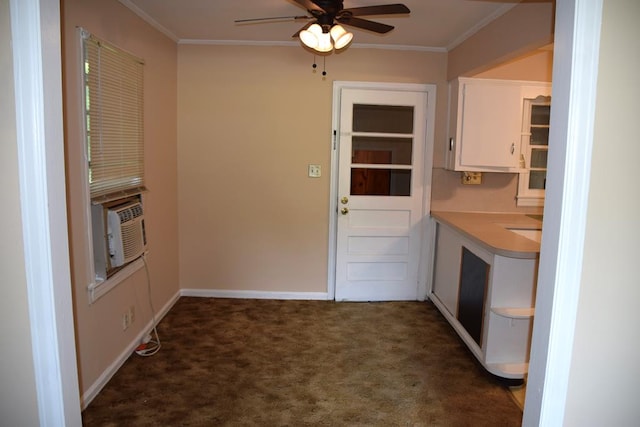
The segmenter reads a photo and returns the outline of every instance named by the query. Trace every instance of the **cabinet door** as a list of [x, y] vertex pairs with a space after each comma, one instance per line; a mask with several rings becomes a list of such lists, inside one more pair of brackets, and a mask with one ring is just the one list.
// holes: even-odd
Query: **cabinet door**
[[463, 171], [465, 167], [510, 168], [519, 168], [519, 151], [522, 116], [522, 105], [521, 86], [513, 84], [491, 83], [481, 82], [463, 83], [462, 90], [462, 102], [460, 106], [458, 137], [460, 166]]
[[443, 226], [438, 223], [437, 228], [435, 261], [433, 291], [434, 294], [446, 308], [452, 316], [456, 317], [457, 313], [457, 307], [460, 271], [461, 243], [461, 239], [447, 227]]

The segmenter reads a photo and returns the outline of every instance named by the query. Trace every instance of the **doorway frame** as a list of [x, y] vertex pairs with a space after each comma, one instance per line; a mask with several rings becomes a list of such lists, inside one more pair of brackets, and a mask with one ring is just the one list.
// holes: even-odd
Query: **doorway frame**
[[[540, 372], [538, 378], [540, 393], [544, 391], [546, 403], [560, 398], [562, 402], [555, 405], [542, 405], [541, 399], [533, 399], [526, 404], [525, 425], [539, 425], [539, 421], [543, 420], [549, 424], [560, 425], [564, 414], [563, 404], [566, 396], [566, 387], [555, 387], [546, 371], [552, 371], [559, 376], [558, 381], [566, 384], [570, 372], [561, 370], [566, 367], [565, 359], [571, 357], [571, 344], [566, 344], [564, 349], [569, 352], [558, 361], [558, 356], [563, 348], [558, 348], [551, 351], [546, 348], [540, 349]], [[575, 43], [573, 38], [574, 24], [587, 34], [599, 31], [599, 27], [588, 29], [583, 27], [593, 26], [593, 18], [585, 15], [584, 10], [594, 6], [601, 6], [601, 0], [566, 0], [562, 13], [556, 14], [556, 36], [562, 35], [567, 38], [566, 50], [561, 66], [573, 68], [572, 55]], [[43, 353], [44, 360], [34, 361], [36, 368], [57, 378], [59, 374], [58, 362], [66, 367], [75, 366], [75, 347], [72, 339], [65, 339], [59, 340], [59, 346]], [[572, 207], [581, 208], [586, 198], [585, 192], [578, 192], [565, 201], [562, 208], [558, 207], [554, 211], [556, 227], [554, 231], [562, 231], [563, 247], [580, 244], [581, 239], [564, 230], [572, 221], [561, 221], [567, 218], [567, 210]], [[77, 409], [79, 422], [79, 402], [69, 394], [61, 397], [43, 383], [38, 383], [38, 404], [49, 406], [51, 411], [61, 413], [65, 412], [65, 408], [71, 411]], [[562, 318], [552, 317], [551, 312], [546, 312], [545, 322], [537, 328], [541, 339], [556, 335], [572, 341], [575, 327], [575, 318], [570, 322], [564, 323]], [[73, 314], [70, 301], [66, 301], [66, 307], [59, 307], [50, 299], [36, 301], [29, 299], [30, 310], [46, 310], [71, 317]], [[55, 0], [25, 0], [23, 3], [48, 5], [39, 17], [46, 20], [49, 25], [60, 24], [60, 13], [52, 10], [60, 2]], [[548, 274], [546, 286], [550, 287], [548, 305], [561, 300], [553, 294], [553, 288], [564, 279], [568, 278], [571, 286], [579, 286], [576, 278], [570, 278], [566, 273], [559, 277]], [[64, 160], [47, 152], [49, 172], [64, 174]], [[42, 284], [42, 289], [48, 292], [56, 292], [69, 285], [63, 280], [52, 280]], [[581, 101], [569, 98], [565, 104], [556, 107], [556, 111], [567, 113], [570, 108], [574, 108]], [[58, 72], [61, 67], [59, 62], [45, 61], [42, 68], [47, 72]], [[12, 24], [22, 22], [38, 25], [38, 16], [31, 15], [18, 22], [12, 15]], [[587, 75], [582, 83], [589, 88], [597, 83], [597, 76]], [[568, 117], [573, 128], [581, 125], [581, 115], [572, 114]], [[562, 302], [564, 303], [577, 304], [578, 295], [571, 291]], [[555, 83], [556, 90], [573, 81], [572, 74]], [[49, 220], [57, 219], [60, 217], [42, 206], [43, 217]], [[23, 229], [37, 225], [34, 217], [23, 218]], [[52, 315], [57, 328], [66, 328], [67, 320]], [[44, 344], [32, 338], [34, 351], [44, 350]], [[47, 123], [63, 125], [61, 118], [46, 117]], [[554, 175], [554, 180], [559, 187], [566, 187], [559, 173]], [[596, 23], [600, 22], [602, 10], [598, 9], [594, 11]], [[58, 200], [55, 205], [55, 212], [59, 214], [64, 211]], [[553, 238], [556, 245], [560, 239], [547, 232], [545, 239]], [[41, 235], [36, 237], [43, 244], [47, 244], [47, 239]], [[40, 425], [54, 425], [55, 420], [50, 420]], [[11, 0], [10, 8], [17, 4], [19, 0]], [[66, 383], [70, 383], [67, 369], [65, 377]], [[588, 176], [587, 170], [580, 173], [581, 177]], [[26, 198], [27, 191], [21, 190], [21, 196]], [[579, 53], [585, 46], [575, 46]], [[61, 251], [57, 251], [57, 257], [63, 256]], [[574, 146], [577, 140], [572, 140], [570, 146]], [[53, 83], [47, 79], [47, 87]], [[71, 422], [66, 425], [81, 425]], [[26, 141], [18, 141], [22, 146]], [[584, 12], [578, 14], [578, 9]]]
[[9, 0], [13, 50], [16, 122], [23, 241], [35, 385], [40, 426], [81, 426], [81, 418], [71, 283], [67, 222], [64, 150], [62, 83], [61, 4], [55, 0]]
[[434, 229], [433, 224], [429, 217], [431, 192], [434, 144], [435, 138], [435, 122], [436, 84], [400, 83], [343, 81], [333, 81], [331, 151], [329, 219], [327, 289], [327, 300], [335, 300], [336, 282], [338, 188], [339, 150], [338, 151], [340, 122], [341, 93], [343, 89], [351, 89], [389, 91], [422, 92], [427, 93], [426, 120], [423, 162], [424, 161], [421, 229], [420, 238], [420, 262], [418, 266], [418, 281], [417, 290], [418, 300], [422, 301], [426, 300], [431, 286], [431, 262], [433, 255], [432, 239]]
[[561, 425], [564, 420], [573, 354], [573, 344], [582, 278], [584, 244], [590, 184], [592, 149], [593, 144], [603, 4], [603, 0], [564, 0], [556, 4], [552, 85], [553, 101], [550, 128], [550, 152], [545, 195], [544, 220], [537, 286], [535, 319], [533, 328], [529, 369], [522, 426]]

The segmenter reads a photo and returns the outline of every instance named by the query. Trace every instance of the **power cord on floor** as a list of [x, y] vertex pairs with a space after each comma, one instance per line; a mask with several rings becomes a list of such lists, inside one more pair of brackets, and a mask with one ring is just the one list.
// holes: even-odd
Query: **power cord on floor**
[[135, 353], [141, 356], [146, 357], [154, 355], [160, 350], [161, 346], [160, 340], [156, 328], [156, 317], [151, 295], [151, 281], [147, 262], [146, 255], [142, 255], [143, 262], [145, 268], [149, 301], [149, 305], [151, 310], [153, 329], [152, 331], [155, 336], [155, 340], [150, 332], [144, 339], [142, 343], [136, 348]]

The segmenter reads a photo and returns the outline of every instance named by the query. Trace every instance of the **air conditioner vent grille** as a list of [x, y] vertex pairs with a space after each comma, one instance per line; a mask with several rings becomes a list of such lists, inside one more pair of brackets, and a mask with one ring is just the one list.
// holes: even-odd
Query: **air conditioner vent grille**
[[127, 208], [121, 209], [123, 210], [118, 210], [118, 214], [120, 218], [120, 221], [122, 224], [128, 221], [130, 221], [143, 215], [142, 207], [138, 202], [136, 204]]
[[134, 202], [108, 211], [109, 254], [112, 267], [118, 267], [136, 259], [143, 254], [146, 248], [146, 241], [143, 210], [141, 202]]

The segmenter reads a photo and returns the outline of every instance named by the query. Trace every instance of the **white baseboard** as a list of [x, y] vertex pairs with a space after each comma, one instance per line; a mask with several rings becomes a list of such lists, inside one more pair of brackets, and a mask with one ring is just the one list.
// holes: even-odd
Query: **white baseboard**
[[[144, 336], [148, 334], [154, 327], [153, 320], [150, 320], [141, 330], [141, 331], [124, 350], [91, 386], [85, 391], [81, 397], [81, 409], [84, 410], [98, 394], [124, 363], [131, 355], [135, 349], [141, 342]], [[156, 325], [164, 317], [178, 300], [181, 295], [179, 290], [156, 314]]]
[[223, 290], [199, 289], [181, 289], [180, 296], [197, 297], [230, 298], [243, 299], [262, 299], [285, 300], [328, 300], [328, 292], [286, 292], [264, 291]]

